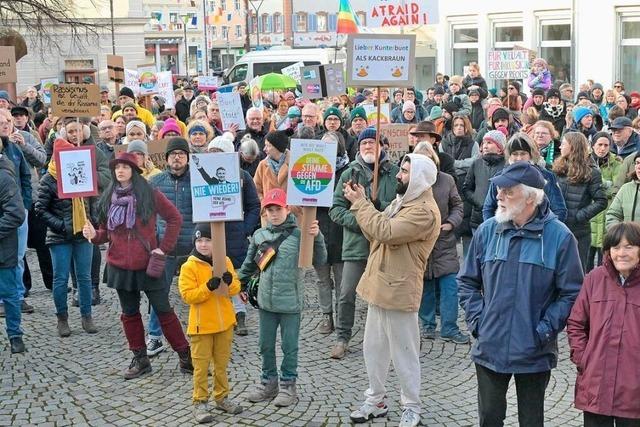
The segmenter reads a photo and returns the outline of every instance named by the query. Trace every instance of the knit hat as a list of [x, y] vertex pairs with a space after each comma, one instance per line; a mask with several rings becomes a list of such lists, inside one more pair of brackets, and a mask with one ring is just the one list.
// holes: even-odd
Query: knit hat
[[604, 92], [604, 88], [602, 84], [597, 82], [593, 84], [591, 89], [592, 93], [594, 91], [592, 90], [599, 89]]
[[437, 85], [434, 89], [434, 95], [444, 95], [445, 92], [444, 89], [441, 85]]
[[640, 93], [637, 91], [633, 91], [628, 95], [632, 98], [640, 98]]
[[579, 107], [575, 107], [572, 112], [575, 124], [576, 123], [580, 123], [581, 120], [588, 115], [594, 116], [593, 115], [593, 113], [590, 108], [581, 106]]
[[140, 152], [146, 154], [144, 155], [148, 155], [148, 149], [147, 145], [144, 141], [140, 140], [133, 140], [133, 141], [128, 142], [126, 151], [130, 153], [131, 152]]
[[584, 91], [582, 91], [578, 93], [576, 99], [579, 100], [582, 98], [589, 98], [589, 96], [588, 92]]
[[503, 107], [497, 107], [493, 112], [491, 116], [491, 120], [493, 124], [494, 123], [499, 120], [504, 119], [509, 120], [509, 112]]
[[199, 124], [194, 124], [189, 130], [189, 136], [190, 136], [194, 133], [198, 132], [202, 133], [206, 135], [207, 133], [207, 131], [203, 125]]
[[135, 98], [133, 91], [128, 87], [125, 86], [120, 89], [119, 96], [126, 96], [133, 99]]
[[376, 129], [373, 127], [368, 127], [363, 130], [360, 133], [358, 137], [358, 143], [360, 143], [365, 139], [375, 139], [376, 137]]
[[167, 119], [167, 121], [166, 119], [162, 128], [159, 132], [159, 138], [163, 138], [165, 134], [171, 131], [172, 131], [181, 136], [182, 132], [180, 128], [175, 119], [171, 118]]
[[549, 99], [553, 97], [560, 99], [561, 99], [561, 95], [559, 90], [556, 88], [551, 88], [547, 91], [546, 95], [547, 99]]
[[488, 141], [494, 143], [499, 149], [499, 153], [502, 153], [506, 144], [506, 137], [501, 131], [497, 130], [491, 130], [486, 133], [483, 137], [483, 142]]
[[174, 137], [169, 140], [165, 153], [165, 160], [168, 159], [169, 153], [176, 150], [180, 150], [188, 154], [190, 153], [189, 145], [186, 139], [179, 137]]
[[544, 89], [540, 88], [535, 88], [532, 92], [532, 96], [544, 96], [545, 94]]
[[436, 105], [431, 108], [429, 119], [430, 120], [432, 121], [442, 117], [443, 112], [441, 107]]
[[282, 153], [284, 153], [288, 147], [289, 143], [289, 138], [286, 132], [277, 130], [278, 131], [273, 131], [269, 132], [266, 136], [266, 140], [275, 148]]
[[342, 126], [343, 122], [342, 115], [339, 109], [335, 107], [330, 107], [325, 110], [323, 117], [323, 125], [329, 116], [334, 116], [338, 118], [339, 118], [341, 126]]
[[294, 106], [289, 107], [287, 114], [287, 117], [290, 118], [300, 118], [302, 114], [301, 115], [301, 111], [299, 107], [294, 105]]
[[350, 120], [352, 121], [356, 118], [361, 118], [365, 120], [366, 122], [367, 118], [367, 117], [365, 109], [362, 107], [355, 107], [351, 112], [350, 116]]
[[479, 90], [477, 89], [470, 89], [468, 92], [468, 96], [476, 95], [479, 96]]
[[523, 151], [528, 152], [530, 156], [532, 155], [531, 146], [522, 138], [517, 136], [513, 138], [508, 142], [508, 150], [510, 154], [516, 151]]
[[198, 238], [206, 238], [211, 239], [212, 235], [211, 234], [211, 228], [210, 223], [206, 222], [208, 223], [197, 223], [194, 229], [193, 240], [194, 244]]
[[443, 104], [442, 109], [452, 114], [459, 111], [460, 107], [459, 106], [456, 102], [450, 101]]
[[509, 134], [507, 127], [503, 126], [498, 126], [496, 130], [500, 132], [507, 138]]
[[137, 120], [133, 120], [129, 122], [128, 122], [126, 126], [126, 133], [128, 134], [131, 129], [135, 127], [140, 128], [146, 136], [147, 132], [146, 131], [146, 125], [142, 122]]
[[11, 102], [11, 100], [9, 94], [6, 90], [0, 90], [0, 99], [3, 99], [7, 101], [7, 102]]
[[121, 110], [124, 111], [124, 109], [129, 108], [131, 108], [137, 111], [137, 109], [134, 102], [126, 102], [123, 106], [122, 104]]
[[214, 148], [220, 149], [223, 153], [231, 153], [235, 151], [233, 142], [233, 138], [229, 139], [228, 135], [227, 137], [228, 131], [224, 135], [215, 137], [208, 145], [208, 149], [210, 150]]
[[402, 107], [402, 111], [403, 113], [409, 110], [415, 112], [416, 110], [415, 104], [414, 103], [410, 101], [407, 101], [403, 103]]

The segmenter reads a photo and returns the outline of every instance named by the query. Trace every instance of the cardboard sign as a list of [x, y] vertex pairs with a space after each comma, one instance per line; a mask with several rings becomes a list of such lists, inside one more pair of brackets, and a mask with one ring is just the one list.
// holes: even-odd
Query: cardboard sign
[[198, 80], [198, 89], [203, 90], [215, 90], [221, 85], [221, 81], [220, 77], [216, 76], [200, 76]]
[[175, 108], [175, 98], [173, 88], [173, 84], [172, 75], [171, 71], [157, 72], [157, 81], [158, 95], [165, 99], [165, 108]]
[[97, 175], [95, 145], [87, 145], [87, 146], [64, 148], [54, 151], [57, 174], [57, 183], [58, 197], [61, 199], [80, 197], [89, 197], [98, 195], [98, 182]]
[[369, 0], [366, 22], [368, 28], [379, 27], [400, 27], [408, 25], [426, 25], [438, 23], [438, 0]]
[[291, 206], [331, 207], [333, 200], [337, 143], [329, 141], [295, 139], [291, 139], [291, 146], [290, 163], [287, 190], [287, 204]]
[[281, 69], [281, 73], [284, 75], [288, 76], [295, 80], [299, 85], [301, 81], [301, 67], [304, 67], [304, 62], [300, 61], [291, 65]]
[[53, 110], [53, 115], [60, 117], [91, 117], [100, 115], [100, 98], [99, 87], [94, 84], [60, 84], [51, 86], [51, 106]]
[[493, 79], [500, 79], [519, 80], [528, 78], [530, 72], [529, 57], [529, 51], [525, 50], [507, 50], [503, 51], [495, 50], [489, 50], [487, 60], [487, 77]]
[[240, 169], [240, 162], [239, 153], [217, 153], [191, 154], [189, 171], [191, 179], [192, 218], [193, 223], [202, 222], [237, 221], [243, 220], [242, 188]]
[[344, 66], [341, 62], [336, 64], [317, 65], [301, 67], [301, 85], [303, 97], [310, 99], [317, 99], [330, 96], [338, 96], [345, 93]]
[[403, 34], [399, 35], [383, 34], [349, 34], [347, 41], [347, 65], [346, 82], [347, 86], [365, 86], [406, 87], [414, 85], [416, 36]]
[[43, 104], [51, 104], [51, 92], [53, 86], [59, 84], [59, 78], [50, 78], [46, 79], [41, 79], [41, 91], [43, 99]]
[[239, 129], [242, 130], [246, 129], [246, 126], [239, 92], [229, 92], [227, 93], [218, 93], [217, 96], [218, 105], [219, 105], [223, 130], [229, 130], [231, 124], [237, 124]]
[[115, 55], [107, 55], [107, 60], [108, 76], [109, 80], [119, 83], [124, 83], [124, 60], [123, 56]]
[[15, 46], [0, 46], [0, 83], [13, 83], [17, 82], [16, 62], [15, 55]]
[[[368, 124], [373, 125], [377, 122], [377, 106], [370, 104], [361, 104], [367, 114], [367, 118]], [[391, 123], [390, 105], [389, 103], [385, 103], [380, 105], [380, 124], [387, 124]]]
[[[166, 149], [169, 139], [161, 139], [147, 142], [147, 146], [150, 159], [159, 170], [164, 170], [167, 164], [165, 155]], [[126, 151], [128, 145], [124, 144], [114, 146], [114, 156], [121, 152]]]
[[156, 65], [144, 65], [137, 68], [138, 74], [140, 95], [142, 96], [156, 94], [158, 93], [158, 78], [156, 69]]
[[140, 92], [140, 88], [138, 76], [138, 72], [135, 70], [125, 69], [125, 77], [124, 86], [129, 88], [133, 91], [134, 95], [138, 96]]
[[389, 142], [389, 147], [386, 151], [390, 159], [392, 164], [397, 164], [409, 151], [409, 129], [415, 125], [409, 124], [387, 124], [381, 127], [381, 134], [387, 138]]

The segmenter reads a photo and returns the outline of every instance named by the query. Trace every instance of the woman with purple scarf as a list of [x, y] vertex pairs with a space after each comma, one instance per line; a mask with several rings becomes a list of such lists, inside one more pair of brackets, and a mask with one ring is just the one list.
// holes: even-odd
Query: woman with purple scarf
[[[174, 350], [178, 353], [180, 370], [185, 373], [193, 373], [189, 346], [179, 321], [170, 304], [163, 281], [146, 275], [151, 253], [162, 255], [171, 251], [176, 244], [182, 221], [181, 215], [173, 204], [160, 192], [152, 188], [142, 176], [133, 153], [120, 153], [110, 163], [112, 182], [100, 199], [98, 217], [100, 226], [98, 232], [89, 222], [83, 227], [83, 235], [95, 244], [110, 242], [107, 254], [108, 287], [116, 289], [122, 309], [121, 320], [126, 338], [134, 356], [124, 375], [124, 379], [133, 379], [151, 371], [151, 366], [146, 352], [145, 333], [140, 310], [140, 292], [144, 292], [159, 318], [162, 331]], [[156, 238], [156, 220], [157, 214], [167, 222], [167, 229], [164, 237], [159, 243]]]

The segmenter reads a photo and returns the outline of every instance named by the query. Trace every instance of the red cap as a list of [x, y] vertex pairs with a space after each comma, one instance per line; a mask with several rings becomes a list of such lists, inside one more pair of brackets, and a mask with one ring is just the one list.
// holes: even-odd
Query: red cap
[[286, 198], [286, 192], [279, 188], [274, 188], [268, 192], [265, 196], [262, 201], [262, 208], [266, 208], [267, 206], [274, 205], [285, 207], [287, 206]]

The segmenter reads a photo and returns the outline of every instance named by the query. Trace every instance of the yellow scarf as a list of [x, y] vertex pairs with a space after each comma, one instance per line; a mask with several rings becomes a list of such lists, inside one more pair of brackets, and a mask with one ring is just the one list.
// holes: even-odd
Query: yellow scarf
[[[87, 220], [86, 215], [84, 202], [83, 198], [72, 198], [72, 214], [73, 234], [81, 232]], [[53, 159], [49, 162], [48, 171], [53, 178], [57, 180], [57, 171], [55, 161]]]

